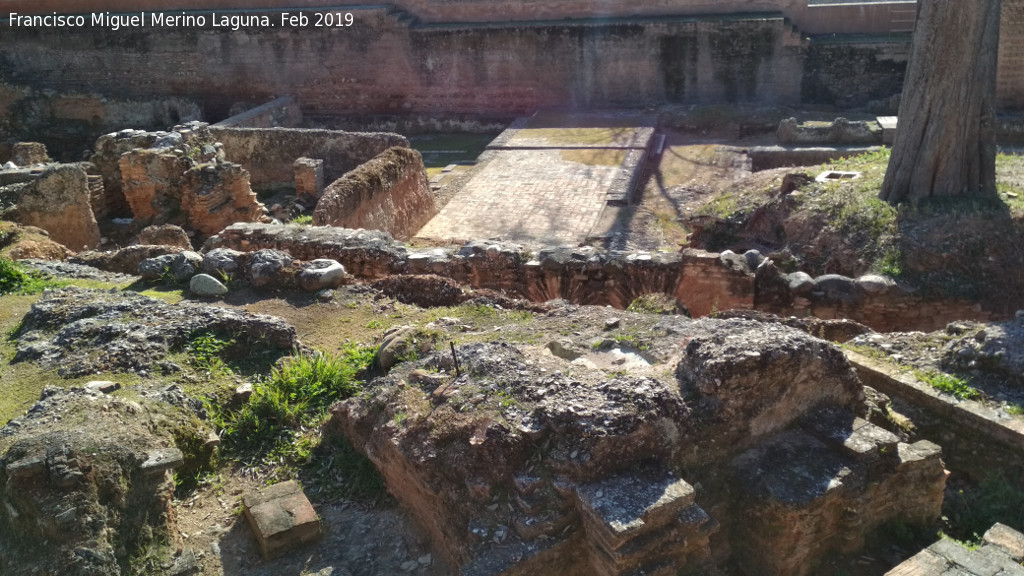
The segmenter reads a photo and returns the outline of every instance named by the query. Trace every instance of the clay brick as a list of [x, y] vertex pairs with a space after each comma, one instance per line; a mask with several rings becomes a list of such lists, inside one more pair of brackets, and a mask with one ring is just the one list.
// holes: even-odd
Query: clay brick
[[302, 544], [315, 540], [321, 536], [321, 526], [318, 516], [298, 484], [293, 481], [287, 481], [244, 496], [243, 501], [246, 518], [256, 538], [264, 558], [272, 558]]

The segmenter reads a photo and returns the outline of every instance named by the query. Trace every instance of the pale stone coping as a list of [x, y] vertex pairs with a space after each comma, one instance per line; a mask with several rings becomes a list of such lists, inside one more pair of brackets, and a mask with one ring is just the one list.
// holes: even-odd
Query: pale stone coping
[[908, 373], [890, 364], [880, 362], [853, 351], [843, 350], [847, 358], [857, 371], [862, 380], [867, 384], [886, 394], [894, 395], [937, 412], [944, 417], [952, 418], [958, 423], [1013, 446], [1024, 448], [1024, 419], [1017, 418], [975, 400], [961, 400], [947, 394], [942, 393]]

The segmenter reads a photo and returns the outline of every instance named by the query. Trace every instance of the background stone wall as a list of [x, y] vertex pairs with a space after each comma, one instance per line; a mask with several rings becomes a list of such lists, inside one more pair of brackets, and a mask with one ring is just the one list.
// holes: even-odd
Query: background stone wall
[[281, 94], [294, 94], [305, 114], [488, 113], [518, 113], [541, 107], [632, 107], [663, 103], [735, 102], [798, 103], [802, 70], [801, 37], [783, 17], [634, 19], [594, 22], [548, 22], [413, 26], [383, 8], [353, 9], [357, 23], [347, 29], [281, 29], [246, 30], [178, 28], [155, 30], [136, 28], [112, 32], [98, 28], [63, 30], [16, 28], [5, 30], [5, 49], [0, 58], [0, 79], [61, 93], [87, 91], [133, 99], [186, 95], [201, 102], [208, 119], [224, 118], [233, 104], [240, 101], [268, 101]]
[[214, 138], [222, 144], [225, 157], [240, 164], [248, 170], [253, 188], [259, 190], [290, 187], [294, 185], [294, 161], [302, 156], [322, 160], [325, 180], [329, 183], [393, 146], [409, 147], [408, 139], [396, 134], [380, 133], [358, 133], [324, 130], [276, 128], [236, 128], [211, 126], [210, 130]]
[[[27, 88], [32, 82], [31, 73], [26, 73], [24, 84], [6, 84], [2, 81], [6, 75], [0, 71], [0, 139], [39, 141], [45, 144], [53, 157], [65, 161], [77, 161], [82, 159], [84, 151], [102, 134], [128, 127], [143, 129], [164, 129], [182, 122], [202, 119], [202, 108], [186, 96], [136, 94], [134, 99], [125, 99], [116, 91], [103, 95], [85, 93], [88, 82], [78, 82], [78, 88], [71, 87], [57, 94]], [[46, 67], [61, 69], [56, 62], [49, 62]]]

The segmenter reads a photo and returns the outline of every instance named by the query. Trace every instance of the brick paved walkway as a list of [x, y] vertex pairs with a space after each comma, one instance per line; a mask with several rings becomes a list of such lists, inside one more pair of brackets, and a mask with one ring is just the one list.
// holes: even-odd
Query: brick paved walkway
[[599, 113], [583, 115], [542, 115], [518, 120], [489, 146], [473, 173], [437, 216], [418, 232], [417, 237], [436, 241], [463, 242], [475, 239], [500, 238], [529, 245], [580, 244], [598, 222], [608, 202], [623, 202], [634, 183], [635, 172], [642, 167], [645, 151], [653, 135], [653, 120], [629, 114]]
[[437, 240], [464, 241], [497, 237], [526, 244], [575, 244], [583, 241], [600, 216], [610, 187], [620, 171], [621, 166], [591, 165], [565, 160], [558, 149], [540, 150], [506, 150], [491, 152], [493, 156], [452, 199], [443, 210], [422, 229], [417, 236]]

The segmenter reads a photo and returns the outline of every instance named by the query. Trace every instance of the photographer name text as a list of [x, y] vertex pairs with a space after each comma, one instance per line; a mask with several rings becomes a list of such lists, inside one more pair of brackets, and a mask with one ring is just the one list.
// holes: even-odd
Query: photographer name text
[[8, 14], [8, 25], [13, 28], [101, 28], [113, 31], [134, 28], [218, 28], [236, 30], [244, 28], [304, 28], [308, 27], [325, 28], [350, 27], [356, 20], [351, 12], [326, 11], [322, 12], [283, 12], [271, 15], [265, 14], [222, 14], [214, 13], [204, 14], [155, 12], [123, 13], [98, 12], [72, 15], [54, 13], [41, 15]]

